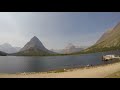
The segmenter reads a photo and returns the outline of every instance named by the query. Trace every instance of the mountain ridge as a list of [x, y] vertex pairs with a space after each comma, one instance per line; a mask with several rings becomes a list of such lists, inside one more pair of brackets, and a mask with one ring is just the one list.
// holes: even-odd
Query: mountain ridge
[[63, 49], [58, 49], [54, 50], [56, 49], [51, 49], [52, 51], [62, 54], [69, 54], [78, 52], [87, 48], [89, 46], [76, 46], [71, 43], [70, 43]]
[[57, 54], [56, 53], [51, 51], [44, 47], [44, 46], [40, 40], [35, 36], [30, 40], [30, 41], [26, 43], [22, 49], [17, 53], [14, 55], [18, 55], [31, 56], [41, 56], [53, 54]]
[[120, 21], [117, 25], [110, 30], [109, 30], [103, 34], [97, 42], [92, 46], [88, 48], [81, 52], [101, 52], [113, 50], [117, 50], [120, 49]]
[[8, 53], [14, 53], [19, 51], [20, 49], [20, 47], [14, 47], [10, 44], [8, 43], [4, 43], [0, 45], [0, 51], [2, 51]]
[[0, 51], [0, 56], [7, 56], [7, 53]]

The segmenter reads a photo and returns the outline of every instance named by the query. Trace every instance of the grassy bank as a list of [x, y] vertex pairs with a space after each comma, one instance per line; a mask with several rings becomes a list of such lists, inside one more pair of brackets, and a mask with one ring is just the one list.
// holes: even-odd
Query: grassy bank
[[114, 73], [110, 75], [109, 75], [106, 77], [104, 78], [120, 78], [120, 71]]

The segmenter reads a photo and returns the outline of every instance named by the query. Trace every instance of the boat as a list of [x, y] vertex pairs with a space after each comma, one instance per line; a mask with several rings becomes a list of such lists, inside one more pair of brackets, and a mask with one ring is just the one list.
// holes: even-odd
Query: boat
[[120, 59], [120, 57], [119, 56], [111, 55], [104, 55], [106, 56], [102, 56], [102, 60], [105, 61], [116, 59]]

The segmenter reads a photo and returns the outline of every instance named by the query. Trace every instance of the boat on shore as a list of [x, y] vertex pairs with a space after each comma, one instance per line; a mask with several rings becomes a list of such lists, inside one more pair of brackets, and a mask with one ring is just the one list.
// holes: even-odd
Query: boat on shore
[[106, 56], [102, 56], [102, 60], [105, 61], [116, 59], [120, 59], [120, 56], [112, 55], [104, 55]]

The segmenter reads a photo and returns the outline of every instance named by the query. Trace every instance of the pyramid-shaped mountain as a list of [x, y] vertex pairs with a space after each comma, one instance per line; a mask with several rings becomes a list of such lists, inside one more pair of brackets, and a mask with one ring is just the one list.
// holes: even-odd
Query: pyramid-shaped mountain
[[21, 49], [18, 53], [15, 54], [18, 55], [31, 56], [42, 56], [46, 55], [55, 54], [55, 53], [51, 51], [44, 47], [44, 46], [40, 40], [35, 36]]

